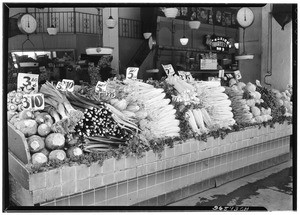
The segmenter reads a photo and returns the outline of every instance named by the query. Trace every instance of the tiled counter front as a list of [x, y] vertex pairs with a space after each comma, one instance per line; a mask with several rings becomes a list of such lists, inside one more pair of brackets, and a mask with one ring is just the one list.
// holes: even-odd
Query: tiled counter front
[[[145, 157], [138, 159], [130, 157], [117, 160], [113, 158], [105, 160], [102, 167], [95, 163], [89, 167], [85, 165], [75, 166], [66, 166], [53, 170], [28, 176], [28, 187], [22, 185], [15, 179], [13, 185], [22, 189], [13, 189], [16, 197], [20, 191], [30, 199], [26, 204], [31, 204], [52, 206], [59, 205], [94, 205], [98, 206], [107, 205], [165, 205], [178, 200], [243, 176], [283, 162], [289, 159], [290, 145], [290, 136], [292, 132], [292, 125], [283, 124], [276, 124], [275, 128], [265, 127], [258, 129], [257, 127], [249, 128], [243, 131], [231, 133], [223, 139], [208, 138], [207, 142], [197, 141], [192, 139], [182, 144], [175, 144], [174, 148], [166, 148], [160, 159], [151, 151], [147, 152]], [[17, 160], [10, 155], [11, 160]]]

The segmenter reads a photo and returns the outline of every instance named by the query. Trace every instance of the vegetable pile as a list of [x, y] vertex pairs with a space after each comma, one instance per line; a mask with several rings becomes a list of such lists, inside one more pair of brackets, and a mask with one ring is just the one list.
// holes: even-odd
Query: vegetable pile
[[93, 161], [111, 156], [119, 157], [123, 155], [135, 154], [139, 157], [144, 151], [152, 149], [156, 152], [161, 152], [166, 144], [172, 147], [173, 141], [183, 141], [189, 138], [194, 138], [206, 140], [207, 136], [222, 137], [230, 131], [253, 124], [281, 122], [291, 117], [292, 109], [292, 89], [290, 88], [281, 93], [277, 90], [273, 90], [250, 83], [246, 84], [238, 81], [232, 82], [230, 87], [224, 87], [215, 81], [199, 81], [183, 79], [179, 76], [175, 75], [159, 81], [149, 80], [145, 83], [138, 80], [107, 80], [105, 90], [100, 90], [95, 86], [76, 86], [73, 92], [57, 90], [55, 85], [47, 82], [41, 86], [39, 92], [44, 94], [45, 102], [45, 109], [38, 111], [24, 110], [22, 103], [23, 96], [27, 92], [19, 91], [13, 91], [8, 94], [7, 116], [10, 123], [26, 137], [32, 158], [31, 159], [33, 166], [38, 167], [49, 166], [71, 161], [82, 162]]

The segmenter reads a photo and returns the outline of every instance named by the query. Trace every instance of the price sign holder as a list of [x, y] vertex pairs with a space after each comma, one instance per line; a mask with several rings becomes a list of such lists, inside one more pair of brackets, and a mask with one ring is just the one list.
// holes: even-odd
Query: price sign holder
[[168, 65], [162, 65], [162, 66], [164, 70], [168, 77], [169, 76], [173, 76], [175, 73], [173, 66], [170, 64], [166, 64]]
[[35, 93], [37, 94], [24, 94], [23, 96], [23, 100], [22, 104], [24, 109], [32, 110], [34, 111], [39, 110], [43, 110], [44, 108], [44, 94], [40, 93]]
[[107, 82], [104, 82], [98, 81], [95, 88], [95, 92], [97, 93], [102, 92], [106, 92], [107, 88]]
[[238, 80], [242, 78], [242, 76], [239, 70], [235, 70], [237, 71], [234, 71], [235, 78]]
[[17, 84], [17, 88], [23, 90], [21, 91], [26, 90], [36, 92], [38, 92], [38, 79], [39, 75], [37, 74], [19, 73], [18, 75]]
[[139, 69], [138, 67], [128, 67], [126, 71], [126, 79], [136, 80], [137, 78], [138, 73]]

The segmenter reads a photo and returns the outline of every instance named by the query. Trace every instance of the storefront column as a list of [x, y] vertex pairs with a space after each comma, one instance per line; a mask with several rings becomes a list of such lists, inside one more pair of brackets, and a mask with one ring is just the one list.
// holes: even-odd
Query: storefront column
[[106, 25], [106, 20], [109, 18], [110, 14], [110, 8], [104, 8], [103, 11], [103, 46], [106, 47], [110, 47], [114, 48], [113, 52], [112, 56], [113, 54], [112, 68], [117, 71], [117, 75], [119, 72], [118, 70], [119, 66], [119, 48], [118, 43], [119, 45], [118, 28], [118, 8], [111, 8], [111, 14], [113, 18], [114, 19], [115, 19], [117, 23], [115, 27], [113, 29], [109, 29]]

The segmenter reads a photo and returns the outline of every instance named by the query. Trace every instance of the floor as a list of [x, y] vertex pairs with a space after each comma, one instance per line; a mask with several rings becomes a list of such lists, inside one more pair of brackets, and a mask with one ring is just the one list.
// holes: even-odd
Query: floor
[[292, 174], [292, 161], [290, 161], [276, 166], [228, 183], [221, 186], [198, 194], [187, 198], [169, 205], [170, 206], [224, 206], [233, 206], [246, 207], [253, 206], [264, 207], [269, 211], [283, 211], [292, 210], [293, 197], [292, 182], [293, 179]]

